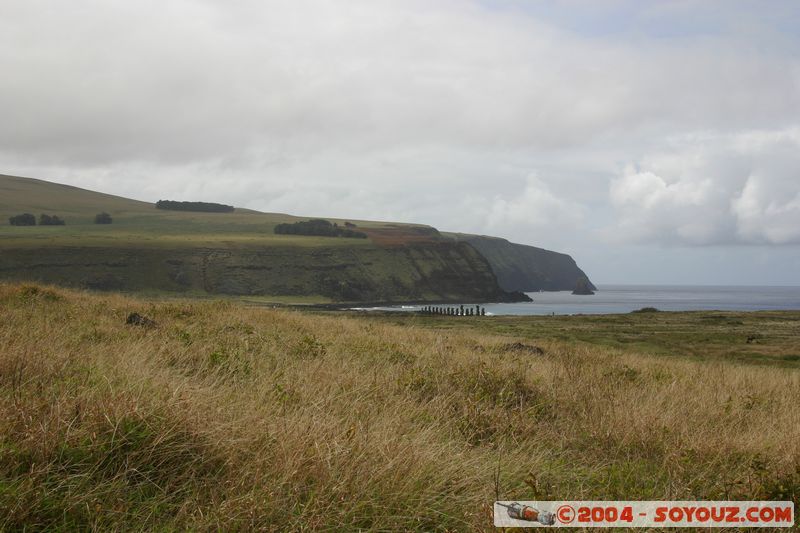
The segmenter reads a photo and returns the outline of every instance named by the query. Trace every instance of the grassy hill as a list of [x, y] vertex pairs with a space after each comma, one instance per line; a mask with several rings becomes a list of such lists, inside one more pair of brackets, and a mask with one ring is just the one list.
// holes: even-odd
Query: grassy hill
[[[800, 498], [800, 427], [797, 423], [800, 383], [797, 369], [734, 363], [722, 355], [711, 360], [656, 356], [634, 349], [622, 351], [604, 344], [533, 336], [536, 324], [557, 333], [551, 317], [462, 318], [457, 333], [448, 318], [410, 317], [407, 325], [389, 323], [395, 319], [245, 307], [222, 301], [176, 300], [164, 302], [27, 285], [0, 284], [0, 531], [36, 530], [493, 531], [491, 505], [495, 498], [525, 500], [794, 500]], [[762, 323], [775, 351], [793, 349], [790, 338], [776, 334], [800, 319], [788, 311]], [[719, 334], [720, 324], [693, 316], [696, 347]], [[155, 321], [151, 327], [126, 325], [126, 316], [135, 311]], [[664, 317], [658, 313], [635, 319], [657, 330]], [[593, 328], [587, 317], [573, 317], [571, 327]]]
[[[431, 226], [354, 220], [328, 219], [343, 227], [348, 222], [356, 224], [358, 232], [368, 235], [367, 239], [338, 238], [274, 234], [275, 225], [308, 219], [289, 215], [237, 209], [231, 214], [157, 210], [153, 204], [34, 179], [0, 175], [0, 279], [39, 281], [92, 289], [197, 295], [226, 294], [261, 298], [268, 301], [321, 302], [501, 301], [521, 298], [513, 291], [550, 290], [571, 290], [583, 273], [569, 256], [488, 237], [459, 234], [442, 235]], [[12, 216], [23, 213], [56, 215], [66, 221], [66, 226], [14, 226], [4, 223]], [[111, 225], [93, 224], [96, 213], [107, 212], [114, 218]]]
[[[256, 297], [272, 301], [313, 302], [390, 302], [448, 300], [502, 301], [510, 297], [500, 289], [489, 264], [472, 246], [442, 238], [434, 228], [419, 225], [356, 221], [358, 231], [368, 235], [367, 239], [337, 238], [274, 234], [275, 224], [305, 220], [300, 217], [238, 209], [231, 213], [201, 213], [158, 210], [151, 204], [33, 179], [0, 176], [0, 216], [4, 220], [22, 212], [54, 214], [65, 220], [67, 225], [22, 227], [0, 224], [0, 278], [11, 280], [34, 280], [90, 289], [157, 292], [178, 292], [190, 295], [223, 294]], [[97, 212], [111, 213], [113, 225], [93, 224]], [[346, 221], [330, 219], [342, 226]]]
[[[273, 241], [298, 246], [336, 245], [342, 241], [335, 239], [295, 238], [273, 234], [275, 224], [298, 221], [302, 218], [284, 214], [264, 213], [237, 208], [234, 213], [209, 213], [157, 210], [153, 204], [35, 179], [0, 175], [0, 237], [4, 245], [38, 245], [50, 243], [92, 245], [122, 245], [143, 243], [147, 245], [192, 246], [201, 243], [251, 243], [268, 244]], [[67, 226], [58, 228], [43, 226], [17, 228], [5, 224], [9, 217], [26, 211], [37, 216], [42, 213], [55, 214], [66, 220]], [[94, 225], [94, 215], [104, 211], [112, 215], [113, 225]], [[380, 228], [382, 224], [366, 223], [367, 227]], [[344, 243], [348, 246], [358, 244], [349, 241]]]

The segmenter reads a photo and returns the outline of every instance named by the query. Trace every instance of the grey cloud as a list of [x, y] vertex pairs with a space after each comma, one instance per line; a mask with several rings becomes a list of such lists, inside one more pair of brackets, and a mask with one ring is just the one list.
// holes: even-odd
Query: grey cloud
[[123, 3], [92, 1], [75, 4], [41, 1], [0, 7], [4, 51], [0, 64], [15, 76], [0, 91], [0, 99], [10, 104], [7, 126], [0, 130], [0, 140], [8, 151], [42, 154], [73, 164], [106, 164], [120, 160], [191, 161], [272, 145], [302, 153], [335, 145], [353, 151], [433, 144], [509, 149], [576, 147], [602, 135], [629, 136], [633, 133], [713, 125], [720, 127], [783, 124], [788, 109], [800, 104], [797, 81], [786, 68], [789, 58], [771, 59], [724, 39], [669, 46], [652, 43], [640, 47], [583, 39], [514, 14], [484, 11], [465, 2], [351, 2], [346, 9], [318, 0], [231, 3], [227, 5], [196, 1]]

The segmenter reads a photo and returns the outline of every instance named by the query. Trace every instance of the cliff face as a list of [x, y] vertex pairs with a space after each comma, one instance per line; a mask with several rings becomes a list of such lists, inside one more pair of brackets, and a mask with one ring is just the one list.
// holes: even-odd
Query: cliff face
[[373, 246], [302, 247], [172, 248], [137, 248], [53, 246], [42, 249], [33, 247], [5, 248], [0, 255], [0, 279], [37, 281], [99, 290], [183, 292], [189, 294], [211, 294], [319, 297], [343, 302], [478, 301], [512, 301], [514, 297], [501, 290], [487, 260], [467, 243], [446, 241], [393, 247]]
[[[568, 255], [530, 246], [512, 243], [504, 239], [491, 237], [463, 234], [450, 234], [458, 241], [468, 243], [481, 253], [489, 262], [501, 288], [507, 291], [520, 291], [527, 292], [543, 290], [551, 291], [558, 290], [573, 290], [578, 280], [584, 278], [588, 281], [588, 276], [579, 268], [574, 260]], [[589, 286], [592, 291], [597, 289], [589, 280]]]

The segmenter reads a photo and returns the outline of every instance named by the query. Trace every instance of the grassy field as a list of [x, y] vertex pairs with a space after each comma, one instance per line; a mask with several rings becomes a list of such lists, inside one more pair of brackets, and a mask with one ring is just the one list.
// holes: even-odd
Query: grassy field
[[587, 345], [608, 347], [626, 352], [698, 359], [800, 368], [800, 311], [730, 312], [710, 311], [706, 312], [670, 312], [569, 316], [505, 316], [493, 317], [489, 320], [441, 316], [429, 316], [400, 313], [370, 314], [370, 319], [410, 327], [422, 327], [459, 332], [464, 330], [515, 336], [533, 341], [544, 339], [571, 343], [577, 346]]
[[[457, 322], [325, 314], [242, 306], [222, 301], [156, 301], [70, 291], [43, 286], [0, 283], [0, 530], [145, 530], [388, 531], [491, 531], [491, 501], [501, 499], [793, 499], [800, 495], [800, 374], [796, 369], [732, 362], [723, 355], [719, 322], [689, 314], [634, 318], [624, 331], [635, 332], [653, 319], [674, 332], [613, 347], [612, 323], [584, 316], [554, 321], [495, 318]], [[790, 351], [793, 314], [735, 316], [747, 326], [768, 324], [763, 343], [777, 342], [778, 332], [786, 334], [779, 350]], [[656, 348], [693, 323], [690, 357], [663, 357]], [[131, 311], [156, 321], [153, 327], [125, 325]]]

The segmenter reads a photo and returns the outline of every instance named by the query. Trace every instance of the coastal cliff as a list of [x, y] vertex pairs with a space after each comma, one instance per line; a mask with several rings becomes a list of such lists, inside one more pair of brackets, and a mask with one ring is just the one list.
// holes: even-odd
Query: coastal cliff
[[498, 283], [503, 290], [529, 292], [544, 290], [549, 291], [573, 290], [578, 280], [585, 279], [590, 290], [597, 290], [586, 275], [569, 255], [531, 246], [513, 243], [505, 239], [493, 237], [456, 233], [446, 234], [457, 241], [469, 243], [488, 260], [497, 278]]
[[467, 243], [439, 242], [392, 247], [367, 246], [351, 247], [202, 247], [105, 247], [49, 246], [44, 253], [39, 247], [5, 248], [0, 255], [0, 280], [35, 281], [96, 290], [169, 292], [189, 295], [218, 294], [242, 296], [263, 296], [320, 298], [335, 302], [377, 302], [449, 301], [501, 302], [526, 300], [526, 296], [501, 290], [487, 260]]

